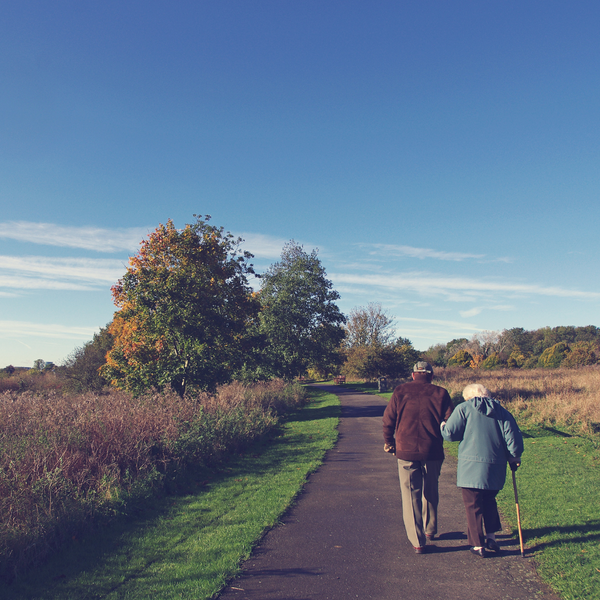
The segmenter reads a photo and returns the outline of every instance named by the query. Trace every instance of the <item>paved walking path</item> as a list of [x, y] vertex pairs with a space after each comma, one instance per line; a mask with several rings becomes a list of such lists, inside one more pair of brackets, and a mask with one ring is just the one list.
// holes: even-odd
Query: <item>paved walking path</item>
[[349, 388], [326, 386], [328, 390], [339, 394], [342, 405], [339, 440], [335, 448], [329, 451], [321, 468], [311, 476], [296, 504], [284, 515], [281, 525], [268, 532], [243, 568], [243, 574], [229, 585], [218, 598], [224, 599], [272, 600], [348, 600], [353, 598], [384, 600], [412, 599], [479, 600], [557, 600], [540, 582], [529, 558], [521, 558], [518, 542], [505, 531], [496, 538], [503, 550], [502, 555], [482, 559], [469, 553], [466, 535], [466, 522], [461, 495], [455, 484], [456, 466], [454, 459], [446, 458], [440, 480], [439, 536], [423, 555], [416, 555], [404, 532], [396, 460], [383, 452], [381, 418], [386, 402], [380, 397], [356, 392]]

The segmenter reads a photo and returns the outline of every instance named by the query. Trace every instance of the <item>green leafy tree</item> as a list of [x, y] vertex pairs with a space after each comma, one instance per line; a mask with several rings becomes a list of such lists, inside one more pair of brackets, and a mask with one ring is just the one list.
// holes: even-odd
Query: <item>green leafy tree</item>
[[501, 358], [499, 354], [495, 352], [493, 352], [486, 358], [482, 361], [479, 368], [486, 370], [491, 370], [495, 369], [500, 368], [505, 365]]
[[473, 360], [472, 355], [468, 351], [464, 350], [459, 350], [448, 362], [448, 366], [457, 366], [465, 368], [470, 367]]
[[519, 348], [522, 353], [527, 356], [533, 352], [534, 341], [534, 337], [533, 333], [525, 330], [524, 328], [517, 327], [508, 330], [504, 330], [501, 335], [502, 343], [505, 348], [514, 350], [515, 346]]
[[229, 381], [243, 362], [247, 343], [246, 330], [257, 316], [259, 306], [246, 277], [255, 272], [249, 261], [253, 255], [239, 250], [241, 240], [209, 224], [210, 217], [201, 218], [195, 215], [197, 221], [178, 231], [171, 220], [160, 226], [143, 241], [137, 255], [131, 259], [126, 274], [111, 290], [118, 309], [109, 328], [114, 344], [107, 357], [107, 363], [101, 370], [101, 375], [115, 385], [137, 394], [150, 387], [161, 389], [169, 385], [182, 397], [190, 385], [199, 389], [212, 390], [219, 384]]
[[262, 307], [259, 318], [259, 332], [266, 339], [266, 346], [262, 356], [260, 368], [262, 373], [289, 379], [306, 373], [310, 367], [320, 373], [333, 369], [340, 359], [338, 348], [345, 334], [342, 326], [345, 320], [336, 303], [339, 298], [320, 261], [315, 250], [308, 254], [303, 247], [292, 240], [284, 246], [280, 261], [272, 265], [263, 276], [259, 297]]
[[415, 363], [419, 360], [420, 354], [409, 344], [391, 344], [381, 347], [357, 346], [346, 350], [346, 360], [341, 371], [347, 376], [372, 381], [380, 377], [386, 377], [394, 379], [409, 376]]
[[400, 337], [391, 345], [387, 346], [384, 355], [383, 369], [381, 375], [392, 378], [408, 377], [412, 372], [415, 363], [421, 359], [420, 353], [414, 349], [411, 341], [406, 338]]
[[449, 360], [452, 357], [459, 351], [465, 349], [466, 345], [468, 345], [469, 341], [467, 338], [456, 338], [447, 343], [447, 356]]
[[600, 349], [597, 342], [593, 341], [579, 341], [570, 346], [569, 350], [561, 364], [561, 366], [568, 367], [574, 367], [594, 365], [598, 363], [600, 356]]
[[529, 357], [524, 353], [518, 345], [515, 345], [512, 350], [507, 360], [507, 366], [510, 368], [523, 368], [525, 364]]
[[99, 391], [110, 383], [101, 375], [100, 370], [106, 363], [106, 356], [113, 346], [113, 337], [108, 327], [101, 329], [99, 333], [95, 334], [92, 340], [77, 348], [69, 355], [60, 369], [61, 374], [70, 380], [70, 387], [78, 392], [91, 391]]
[[431, 347], [423, 354], [422, 359], [433, 365], [440, 366], [449, 366], [449, 362], [454, 355], [461, 350], [465, 350], [469, 344], [469, 340], [466, 338], [460, 338], [452, 340], [446, 344], [439, 344]]
[[344, 354], [344, 362], [341, 370], [342, 374], [349, 377], [371, 381], [377, 378], [379, 374], [379, 370], [377, 362], [377, 352], [367, 346], [355, 346], [343, 350]]
[[439, 343], [429, 347], [422, 355], [422, 359], [428, 362], [434, 366], [443, 367], [447, 366], [448, 361], [446, 344]]
[[538, 366], [545, 368], [556, 368], [560, 367], [568, 351], [568, 344], [565, 342], [559, 342], [543, 351], [538, 360]]
[[592, 325], [587, 326], [579, 327], [576, 328], [576, 342], [600, 342], [600, 328]]

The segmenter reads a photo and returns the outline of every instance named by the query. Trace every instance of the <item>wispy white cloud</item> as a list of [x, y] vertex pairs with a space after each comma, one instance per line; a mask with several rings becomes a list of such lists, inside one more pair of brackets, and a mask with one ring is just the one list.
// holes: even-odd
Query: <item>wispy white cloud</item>
[[407, 317], [397, 317], [396, 320], [406, 322], [411, 322], [417, 324], [422, 324], [431, 325], [440, 328], [467, 328], [473, 331], [480, 331], [481, 329], [473, 325], [459, 321], [438, 319]]
[[[367, 249], [369, 256], [389, 259], [391, 257], [406, 257], [420, 259], [433, 259], [447, 261], [460, 262], [468, 260], [475, 261], [480, 263], [495, 262], [512, 262], [512, 259], [505, 257], [500, 257], [494, 258], [488, 257], [484, 254], [478, 254], [446, 251], [402, 245], [384, 244], [360, 244], [361, 247]], [[374, 249], [369, 251], [368, 248]]]
[[30, 256], [19, 257], [13, 256], [0, 256], [0, 295], [7, 297], [18, 295], [14, 290], [38, 290], [93, 291], [108, 287], [119, 279], [124, 273], [126, 267], [124, 261], [113, 259], [63, 258], [52, 257]]
[[[7, 239], [49, 246], [79, 248], [79, 249], [110, 253], [121, 252], [135, 253], [139, 248], [140, 243], [154, 228], [147, 227], [121, 228], [110, 229], [94, 227], [72, 227], [49, 223], [41, 223], [22, 221], [0, 222], [0, 239]], [[258, 233], [245, 233], [233, 234], [244, 239], [243, 247], [259, 258], [276, 259], [280, 257], [283, 246], [291, 240]]]
[[237, 235], [245, 240], [243, 244], [244, 249], [250, 252], [257, 258], [278, 259], [281, 255], [283, 247], [289, 240], [261, 234], [251, 233], [242, 233]]
[[86, 340], [90, 339], [98, 331], [98, 327], [67, 326], [58, 324], [37, 323], [22, 321], [7, 321], [0, 321], [0, 338], [9, 338], [25, 336], [30, 336], [48, 338], [73, 339]]
[[489, 297], [493, 294], [545, 296], [594, 300], [600, 299], [600, 293], [569, 289], [556, 286], [545, 286], [540, 284], [457, 277], [425, 273], [391, 273], [385, 274], [369, 274], [335, 273], [331, 274], [331, 279], [337, 284], [352, 284], [358, 286], [375, 286], [382, 289], [402, 291], [410, 291], [425, 295], [442, 295], [451, 298], [455, 297], [464, 300], [461, 294], [465, 294], [472, 298], [482, 296]]
[[94, 291], [99, 288], [89, 285], [80, 284], [73, 282], [60, 281], [51, 279], [29, 277], [9, 276], [4, 276], [0, 275], [0, 288], [4, 288], [24, 290], [48, 290], [71, 291]]
[[376, 248], [377, 252], [373, 251], [369, 253], [372, 255], [377, 254], [384, 254], [387, 256], [404, 256], [421, 259], [431, 258], [440, 260], [451, 261], [463, 261], [469, 259], [482, 259], [486, 256], [483, 254], [477, 254], [454, 252], [440, 251], [428, 248], [423, 248], [401, 245], [379, 244], [365, 244], [364, 247]]
[[71, 227], [48, 223], [39, 223], [22, 221], [0, 222], [0, 238], [9, 239], [36, 244], [63, 247], [69, 247], [108, 253], [121, 252], [133, 252], [137, 250], [142, 239], [148, 235], [150, 229], [141, 227], [108, 229], [92, 227]]
[[471, 323], [461, 321], [407, 317], [396, 317], [397, 324], [396, 327], [398, 334], [413, 340], [416, 338], [420, 340], [419, 349], [424, 350], [430, 345], [451, 339], [462, 338], [470, 338], [474, 335], [483, 331], [484, 329]]
[[0, 271], [10, 271], [21, 276], [25, 274], [35, 275], [45, 279], [63, 279], [84, 281], [100, 283], [114, 282], [123, 275], [126, 267], [125, 261], [116, 259], [61, 258], [57, 257], [29, 256], [18, 257], [14, 256], [0, 256]]
[[484, 307], [480, 306], [471, 308], [467, 310], [459, 311], [459, 314], [464, 318], [468, 318], [482, 314], [483, 310], [492, 311], [503, 311], [501, 312], [512, 311], [516, 308], [512, 305], [487, 305]]

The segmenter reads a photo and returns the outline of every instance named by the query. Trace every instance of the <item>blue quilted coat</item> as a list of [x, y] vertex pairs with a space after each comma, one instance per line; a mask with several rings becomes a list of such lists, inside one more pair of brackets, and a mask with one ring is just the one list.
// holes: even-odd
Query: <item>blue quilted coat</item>
[[504, 486], [506, 475], [506, 468], [509, 457], [519, 458], [523, 451], [523, 438], [514, 418], [509, 411], [502, 407], [498, 401], [485, 397], [475, 397], [461, 404], [453, 411], [446, 424], [441, 427], [442, 437], [448, 441], [460, 441], [458, 454], [457, 487], [498, 490]]

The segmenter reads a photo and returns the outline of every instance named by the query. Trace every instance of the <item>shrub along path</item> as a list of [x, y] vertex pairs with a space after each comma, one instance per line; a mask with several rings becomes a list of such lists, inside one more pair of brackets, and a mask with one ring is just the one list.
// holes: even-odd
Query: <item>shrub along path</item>
[[244, 565], [242, 576], [233, 581], [220, 595], [220, 599], [275, 600], [346, 600], [353, 598], [388, 600], [400, 598], [462, 600], [489, 598], [523, 600], [557, 598], [540, 581], [529, 558], [521, 558], [518, 542], [508, 529], [497, 537], [503, 551], [501, 555], [483, 559], [474, 556], [467, 550], [466, 527], [462, 497], [455, 484], [456, 462], [450, 456], [445, 461], [440, 481], [439, 536], [424, 555], [416, 555], [404, 532], [396, 462], [392, 456], [384, 453], [381, 429], [381, 418], [386, 402], [380, 397], [356, 392], [348, 388], [325, 386], [339, 394], [342, 405], [338, 444], [326, 454], [325, 463], [310, 478], [296, 504], [284, 516], [282, 523], [267, 534]]

